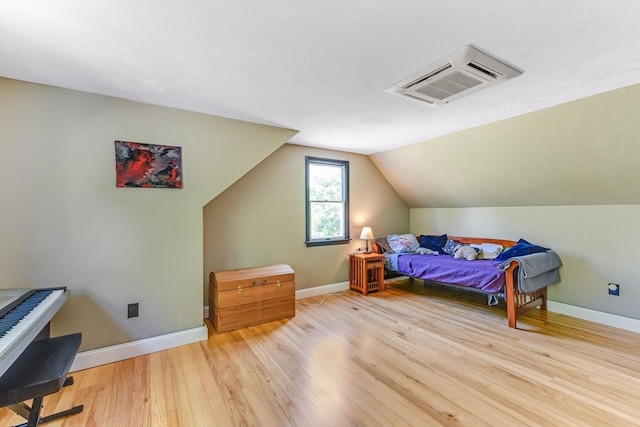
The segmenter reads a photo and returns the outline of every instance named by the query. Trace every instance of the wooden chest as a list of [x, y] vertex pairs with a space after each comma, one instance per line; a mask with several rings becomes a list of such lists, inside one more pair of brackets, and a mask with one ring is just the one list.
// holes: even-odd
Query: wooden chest
[[228, 331], [295, 316], [295, 273], [289, 265], [282, 264], [259, 267], [222, 271], [210, 273], [209, 302], [209, 318], [218, 333]]

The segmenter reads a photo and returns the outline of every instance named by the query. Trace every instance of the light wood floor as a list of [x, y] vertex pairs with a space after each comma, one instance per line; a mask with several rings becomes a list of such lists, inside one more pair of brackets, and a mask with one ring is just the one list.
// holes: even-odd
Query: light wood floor
[[[295, 318], [223, 334], [210, 333], [209, 340], [74, 373], [75, 385], [45, 399], [44, 415], [83, 402], [85, 412], [45, 425], [56, 426], [377, 426], [640, 426], [640, 335], [552, 313], [545, 314], [536, 310], [519, 321], [520, 330], [508, 329], [504, 305], [492, 309], [480, 295], [422, 286], [422, 281], [404, 280], [386, 291], [364, 297], [352, 291], [344, 295], [329, 295], [322, 305], [297, 305]], [[23, 421], [5, 408], [0, 409], [0, 426]], [[321, 301], [320, 296], [300, 301], [311, 304]]]

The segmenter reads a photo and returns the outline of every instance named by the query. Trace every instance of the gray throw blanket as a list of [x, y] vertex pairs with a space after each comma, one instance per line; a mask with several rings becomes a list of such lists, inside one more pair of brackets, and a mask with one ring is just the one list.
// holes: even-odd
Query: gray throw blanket
[[533, 292], [546, 286], [560, 282], [559, 267], [561, 267], [562, 263], [558, 255], [550, 249], [549, 251], [511, 258], [500, 264], [499, 269], [504, 271], [513, 260], [519, 263], [518, 287], [521, 292]]

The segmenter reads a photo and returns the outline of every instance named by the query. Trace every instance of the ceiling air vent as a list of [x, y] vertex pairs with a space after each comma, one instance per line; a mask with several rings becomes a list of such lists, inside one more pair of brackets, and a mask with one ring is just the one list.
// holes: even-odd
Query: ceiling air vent
[[390, 87], [386, 91], [412, 98], [432, 104], [444, 104], [461, 97], [511, 78], [519, 76], [523, 72], [516, 68], [480, 50], [476, 46], [468, 45], [435, 63], [411, 75]]

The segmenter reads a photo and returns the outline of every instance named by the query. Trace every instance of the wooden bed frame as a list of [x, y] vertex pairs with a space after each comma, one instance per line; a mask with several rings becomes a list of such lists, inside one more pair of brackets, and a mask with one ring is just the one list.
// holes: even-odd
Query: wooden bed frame
[[[517, 262], [512, 261], [506, 270], [504, 270], [506, 280], [504, 297], [507, 305], [508, 326], [512, 328], [517, 328], [517, 317], [526, 312], [539, 306], [541, 310], [547, 310], [547, 288], [545, 287], [533, 292], [524, 293], [519, 291], [518, 284], [518, 270], [519, 266]], [[457, 236], [448, 236], [448, 240], [454, 240], [463, 243], [471, 244], [492, 243], [501, 245], [506, 248], [514, 246], [517, 242], [503, 239], [484, 238]], [[465, 288], [459, 286], [451, 285], [460, 288]], [[449, 284], [442, 283], [444, 286]]]

